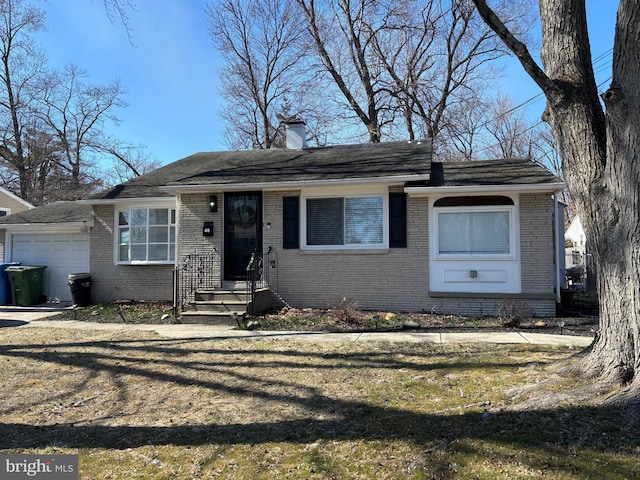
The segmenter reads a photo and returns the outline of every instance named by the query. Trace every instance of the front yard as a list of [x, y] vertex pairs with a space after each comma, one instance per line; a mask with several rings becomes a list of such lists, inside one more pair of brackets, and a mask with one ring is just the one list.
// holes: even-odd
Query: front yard
[[[3, 328], [0, 350], [0, 453], [79, 453], [80, 479], [150, 479], [271, 478], [486, 479], [548, 478], [557, 479], [628, 479], [640, 476], [640, 434], [636, 416], [625, 409], [602, 408], [594, 404], [559, 404], [544, 410], [517, 410], [528, 397], [528, 386], [555, 376], [546, 366], [578, 352], [568, 348], [509, 345], [452, 345], [229, 340], [216, 339], [174, 340], [143, 332], [126, 333], [29, 328]], [[569, 375], [562, 381], [570, 386], [581, 381]]]

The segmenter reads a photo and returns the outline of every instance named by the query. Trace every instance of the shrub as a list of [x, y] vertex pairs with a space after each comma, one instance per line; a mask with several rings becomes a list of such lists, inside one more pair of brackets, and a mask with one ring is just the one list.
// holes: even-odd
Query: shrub
[[522, 320], [532, 317], [534, 313], [533, 309], [527, 302], [520, 300], [505, 299], [498, 304], [497, 311], [497, 316], [504, 327], [515, 327], [519, 326]]

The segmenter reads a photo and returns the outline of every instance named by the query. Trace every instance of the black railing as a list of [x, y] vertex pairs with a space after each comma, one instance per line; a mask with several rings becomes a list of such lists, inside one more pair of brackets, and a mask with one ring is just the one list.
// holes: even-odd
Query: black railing
[[247, 310], [248, 314], [254, 314], [253, 307], [255, 305], [256, 293], [258, 289], [266, 288], [270, 286], [269, 277], [269, 271], [271, 268], [271, 260], [270, 258], [272, 250], [270, 246], [266, 253], [260, 253], [256, 252], [252, 253], [249, 263], [246, 269]]
[[174, 313], [183, 308], [185, 304], [194, 300], [196, 291], [217, 288], [221, 287], [220, 278], [220, 260], [218, 254], [189, 254], [180, 257], [180, 261], [174, 272]]

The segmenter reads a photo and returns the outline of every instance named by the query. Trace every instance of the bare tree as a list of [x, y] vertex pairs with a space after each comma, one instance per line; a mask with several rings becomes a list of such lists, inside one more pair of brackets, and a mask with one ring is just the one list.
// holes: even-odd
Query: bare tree
[[538, 134], [537, 124], [530, 122], [523, 111], [518, 109], [510, 98], [500, 95], [495, 101], [487, 105], [487, 110], [489, 118], [485, 126], [488, 133], [487, 144], [483, 150], [484, 156], [491, 158], [534, 158], [534, 146], [537, 140]]
[[161, 166], [160, 162], [149, 158], [146, 146], [126, 144], [114, 139], [107, 139], [102, 145], [101, 150], [110, 155], [113, 159], [112, 168], [106, 172], [107, 176], [104, 182], [108, 185], [113, 185], [125, 182], [131, 179], [149, 172]]
[[374, 54], [372, 41], [373, 33], [371, 26], [380, 15], [380, 6], [376, 1], [369, 0], [296, 0], [306, 16], [309, 31], [322, 66], [322, 70], [328, 73], [346, 102], [346, 108], [354, 113], [360, 122], [366, 129], [370, 142], [380, 142], [383, 127], [392, 121], [388, 100], [380, 84], [380, 77], [382, 70]]
[[528, 49], [505, 25], [484, 0], [474, 0], [481, 15], [517, 57], [525, 70], [543, 91], [548, 102], [543, 117], [550, 125], [562, 159], [565, 178], [586, 233], [590, 239], [598, 273], [598, 287], [600, 306], [600, 328], [592, 347], [579, 366], [585, 372], [608, 381], [626, 383], [629, 397], [636, 397], [640, 391], [640, 264], [640, 164], [637, 159], [640, 143], [640, 124], [636, 119], [640, 106], [640, 92], [637, 87], [640, 70], [640, 4], [634, 0], [619, 1], [613, 52], [612, 86], [602, 95], [605, 110], [598, 93], [591, 56], [584, 0], [539, 0], [542, 29], [542, 68], [534, 59]]
[[0, 126], [2, 137], [0, 144], [0, 156], [4, 166], [16, 172], [18, 187], [10, 189], [30, 202], [33, 185], [33, 175], [38, 165], [33, 163], [38, 157], [30, 156], [26, 150], [25, 139], [26, 130], [30, 123], [34, 105], [38, 97], [41, 79], [44, 72], [44, 58], [41, 52], [37, 50], [29, 34], [44, 28], [44, 12], [18, 0], [0, 0]]
[[[393, 2], [394, 8], [390, 9], [376, 36], [376, 50], [387, 71], [392, 82], [389, 87], [401, 107], [412, 139], [417, 129], [423, 135], [433, 138], [436, 148], [450, 150], [448, 135], [440, 135], [444, 128], [455, 129], [449, 116], [467, 108], [484, 102], [484, 94], [490, 81], [498, 76], [491, 61], [505, 55], [506, 51], [493, 31], [482, 22], [470, 0], [453, 0], [445, 2], [405, 0], [401, 2]], [[508, 18], [509, 24], [525, 33], [530, 27], [533, 19], [527, 14], [529, 2], [520, 2], [518, 12], [512, 8], [513, 2], [500, 1], [499, 8]]]
[[440, 156], [450, 161], [468, 161], [479, 157], [478, 153], [482, 153], [483, 145], [483, 139], [486, 135], [486, 125], [490, 121], [491, 101], [484, 102], [476, 93], [470, 95], [466, 101], [450, 104], [447, 109], [447, 120], [443, 125], [439, 133]]
[[308, 47], [301, 18], [293, 0], [263, 0], [259, 1], [243, 0], [223, 0], [208, 4], [206, 10], [212, 39], [225, 62], [220, 72], [222, 96], [227, 104], [221, 114], [227, 125], [226, 134], [229, 145], [236, 148], [269, 148], [281, 145], [283, 131], [278, 116], [295, 117], [303, 114], [304, 106], [298, 101], [307, 97], [309, 87], [308, 66], [305, 62]]
[[41, 112], [43, 124], [51, 131], [57, 140], [59, 154], [56, 158], [57, 165], [69, 178], [69, 188], [66, 194], [80, 198], [86, 195], [88, 185], [95, 184], [95, 180], [88, 175], [94, 156], [112, 150], [112, 144], [102, 136], [105, 122], [118, 123], [118, 119], [115, 115], [115, 110], [127, 106], [122, 98], [124, 90], [118, 79], [104, 85], [87, 85], [83, 81], [87, 74], [73, 65], [69, 65], [60, 73], [53, 73], [49, 75], [43, 95]]

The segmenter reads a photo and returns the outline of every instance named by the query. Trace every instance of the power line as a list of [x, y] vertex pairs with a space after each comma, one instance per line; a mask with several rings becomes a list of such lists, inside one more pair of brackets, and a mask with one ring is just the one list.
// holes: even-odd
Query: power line
[[[485, 122], [478, 128], [485, 128], [490, 124], [503, 117], [536, 101], [545, 95], [541, 92], [536, 95], [528, 99], [516, 106], [506, 111], [501, 113], [492, 119]], [[614, 50], [611, 48], [593, 60], [593, 65], [606, 59], [607, 63], [594, 72], [594, 74], [602, 71], [609, 67], [608, 56]], [[540, 120], [534, 124], [515, 134], [513, 138], [517, 138], [536, 128], [544, 123], [542, 120]], [[500, 142], [494, 142], [479, 149], [475, 153], [483, 152], [500, 145]], [[601, 89], [604, 85], [612, 79], [612, 76], [608, 76], [605, 80], [596, 85], [599, 93], [603, 93]]]

